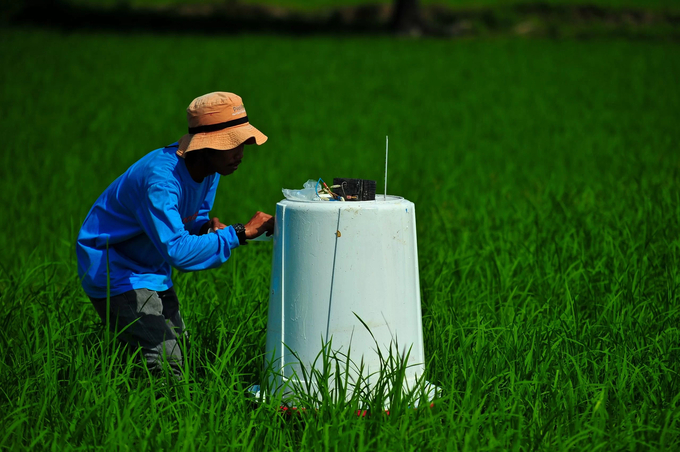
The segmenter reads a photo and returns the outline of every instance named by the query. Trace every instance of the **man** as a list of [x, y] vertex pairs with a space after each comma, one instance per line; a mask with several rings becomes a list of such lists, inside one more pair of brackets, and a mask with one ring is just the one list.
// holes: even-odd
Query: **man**
[[106, 189], [93, 205], [82, 226], [77, 241], [78, 272], [84, 289], [102, 320], [124, 341], [141, 348], [149, 369], [159, 372], [166, 358], [176, 378], [181, 379], [182, 355], [178, 342], [185, 329], [171, 278], [171, 266], [183, 271], [194, 271], [217, 267], [227, 261], [233, 249], [264, 233], [272, 234], [274, 223], [273, 216], [258, 211], [247, 224], [224, 225], [216, 218], [209, 218], [220, 176], [232, 175], [242, 161], [245, 144], [263, 144], [268, 138], [250, 124], [241, 98], [233, 93], [215, 92], [194, 99], [187, 109], [189, 132], [176, 143], [151, 152], [135, 163]]

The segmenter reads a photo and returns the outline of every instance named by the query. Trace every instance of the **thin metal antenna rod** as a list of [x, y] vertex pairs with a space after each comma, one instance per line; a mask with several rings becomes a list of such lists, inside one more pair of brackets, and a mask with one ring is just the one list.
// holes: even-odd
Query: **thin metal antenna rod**
[[387, 187], [388, 164], [388, 153], [389, 145], [388, 136], [386, 136], [386, 148], [385, 169], [385, 174], [384, 181], [385, 179], [384, 186], [384, 201], [386, 201]]

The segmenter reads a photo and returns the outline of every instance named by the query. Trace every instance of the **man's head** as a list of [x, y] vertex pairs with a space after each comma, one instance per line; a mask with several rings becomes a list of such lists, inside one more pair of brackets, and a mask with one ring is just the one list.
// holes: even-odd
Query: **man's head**
[[[187, 109], [188, 133], [180, 139], [177, 155], [181, 157], [185, 157], [198, 150], [219, 150], [224, 151], [240, 149], [241, 159], [244, 144], [256, 144], [260, 145], [267, 141], [267, 137], [250, 124], [241, 97], [235, 94], [226, 92], [214, 92], [199, 97], [193, 100]], [[219, 157], [225, 159], [224, 154]]]
[[201, 179], [207, 175], [212, 174], [216, 172], [223, 176], [230, 175], [237, 169], [243, 158], [244, 142], [235, 148], [229, 150], [213, 149], [207, 148], [195, 150], [185, 155], [186, 164], [192, 174], [197, 179]]

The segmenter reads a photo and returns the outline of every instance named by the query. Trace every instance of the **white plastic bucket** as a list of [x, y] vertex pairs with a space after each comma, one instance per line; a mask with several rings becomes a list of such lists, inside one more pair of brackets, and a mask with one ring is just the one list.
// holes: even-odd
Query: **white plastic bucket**
[[376, 201], [346, 202], [308, 202], [283, 200], [277, 204], [273, 259], [266, 346], [267, 366], [273, 370], [273, 390], [290, 392], [292, 387], [308, 387], [316, 382], [303, 381], [303, 365], [308, 371], [315, 365], [320, 367], [319, 354], [327, 342], [334, 352], [349, 356], [356, 365], [363, 360], [365, 378], [369, 375], [375, 381], [381, 365], [379, 349], [383, 357], [398, 350], [406, 366], [405, 385], [412, 387], [425, 370], [417, 250], [415, 207], [413, 203], [400, 197], [376, 195]]

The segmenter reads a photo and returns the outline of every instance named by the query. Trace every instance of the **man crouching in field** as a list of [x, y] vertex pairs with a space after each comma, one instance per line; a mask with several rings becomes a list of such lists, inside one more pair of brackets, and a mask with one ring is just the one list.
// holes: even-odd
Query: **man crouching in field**
[[230, 257], [233, 249], [262, 234], [273, 232], [274, 218], [270, 215], [258, 211], [247, 224], [224, 225], [216, 218], [209, 218], [220, 176], [232, 175], [242, 161], [245, 144], [263, 144], [268, 138], [250, 124], [241, 98], [233, 93], [215, 92], [196, 98], [187, 109], [189, 133], [172, 145], [151, 152], [135, 163], [106, 189], [91, 208], [81, 228], [76, 245], [79, 275], [84, 289], [102, 320], [125, 342], [140, 347], [149, 368], [157, 372], [166, 358], [175, 376], [181, 380], [182, 355], [178, 342], [184, 331], [184, 324], [179, 309], [179, 302], [171, 280], [171, 266], [186, 272], [218, 267]]

